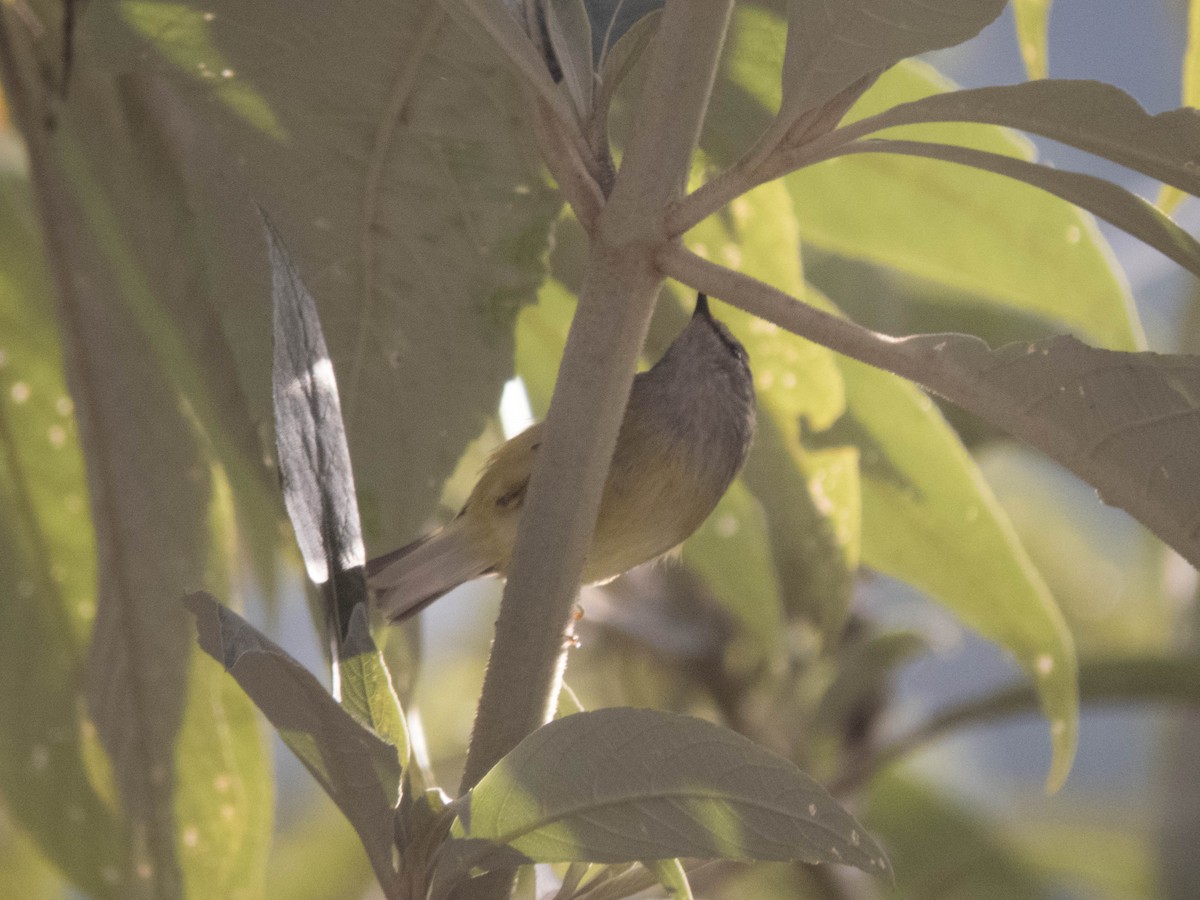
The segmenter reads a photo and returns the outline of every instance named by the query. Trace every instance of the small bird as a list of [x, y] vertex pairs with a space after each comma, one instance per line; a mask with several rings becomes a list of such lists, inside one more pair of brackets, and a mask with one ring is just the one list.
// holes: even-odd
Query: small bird
[[[584, 584], [605, 582], [640, 564], [668, 553], [694, 532], [716, 506], [745, 461], [755, 429], [756, 405], [747, 351], [710, 312], [706, 296], [699, 293], [692, 320], [653, 367], [635, 377], [614, 452], [582, 578]], [[534, 457], [542, 440], [542, 425], [537, 423], [496, 449], [458, 516], [445, 526], [367, 564], [368, 583], [384, 616], [393, 622], [405, 619], [464, 582], [487, 575], [504, 575], [509, 566]]]

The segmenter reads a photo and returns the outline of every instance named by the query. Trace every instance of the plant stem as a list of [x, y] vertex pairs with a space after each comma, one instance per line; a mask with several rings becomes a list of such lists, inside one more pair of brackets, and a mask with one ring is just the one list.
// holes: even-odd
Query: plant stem
[[668, 0], [628, 149], [610, 200], [599, 215], [589, 262], [527, 496], [464, 775], [463, 790], [469, 789], [503, 756], [551, 716], [560, 683], [565, 634], [574, 603], [603, 488], [642, 344], [662, 278], [655, 261], [667, 238], [661, 222], [667, 204], [681, 195], [706, 109], [733, 0]]

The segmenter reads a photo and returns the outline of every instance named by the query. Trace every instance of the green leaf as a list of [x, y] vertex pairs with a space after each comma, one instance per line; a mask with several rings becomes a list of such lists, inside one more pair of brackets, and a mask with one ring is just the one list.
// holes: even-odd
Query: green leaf
[[921, 783], [898, 777], [881, 777], [871, 785], [866, 814], [872, 826], [886, 839], [895, 856], [894, 863], [897, 874], [897, 900], [927, 900], [931, 897], [943, 896], [947, 885], [953, 885], [954, 896], [977, 898], [1031, 898], [1048, 896], [1032, 866], [1022, 859], [1016, 848], [1005, 841], [998, 828], [959, 803], [939, 795]]
[[646, 865], [653, 873], [660, 883], [667, 891], [669, 897], [676, 898], [680, 900], [694, 900], [692, 891], [684, 867], [678, 859], [648, 861]]
[[[50, 831], [51, 854], [71, 877], [101, 894], [213, 897], [256, 896], [261, 890], [261, 873], [271, 826], [271, 794], [265, 750], [254, 714], [243, 697], [212, 689], [201, 673], [190, 674], [189, 624], [175, 601], [186, 585], [221, 580], [227, 560], [214, 550], [228, 548], [232, 518], [228, 489], [177, 395], [147, 337], [148, 323], [127, 290], [147, 274], [119, 252], [120, 237], [97, 227], [96, 210], [104, 206], [64, 123], [54, 156], [41, 144], [31, 152], [44, 153], [34, 171], [43, 204], [50, 263], [72, 274], [59, 280], [58, 307], [71, 402], [51, 383], [36, 405], [44, 414], [53, 404], [60, 419], [75, 410], [85, 458], [95, 533], [76, 517], [86, 508], [77, 446], [65, 420], [27, 434], [43, 464], [16, 468], [15, 496], [26, 531], [17, 541], [37, 549], [20, 591], [44, 601], [44, 612], [29, 618], [14, 635], [47, 620], [65, 636], [76, 629], [75, 618], [96, 617], [89, 651], [51, 652], [56, 640], [45, 641], [41, 663], [23, 674], [36, 679], [20, 693], [43, 704], [43, 712], [30, 717], [33, 755], [74, 795], [44, 808], [61, 819]], [[61, 849], [53, 843], [81, 827], [97, 836]], [[38, 323], [36, 293], [21, 298], [24, 321]], [[38, 737], [38, 728], [57, 716], [54, 734]], [[37, 351], [53, 362], [59, 349], [52, 344]], [[80, 721], [85, 691], [91, 721]], [[95, 558], [100, 559], [98, 592], [93, 580]], [[214, 796], [214, 782], [225, 786], [224, 796]], [[76, 521], [59, 520], [62, 508]], [[41, 262], [35, 244], [29, 258]], [[52, 613], [66, 598], [69, 608]]]
[[395, 747], [399, 764], [402, 770], [407, 768], [410, 756], [410, 745], [407, 727], [400, 703], [382, 655], [373, 642], [368, 628], [365, 604], [359, 604], [351, 615], [347, 638], [342, 648], [341, 678], [342, 706], [358, 721], [387, 743]]
[[953, 46], [970, 39], [1000, 14], [1007, 0], [849, 0], [831, 5], [821, 0], [788, 0], [788, 35], [783, 67], [781, 119], [786, 120], [824, 103], [865, 75], [888, 68], [900, 60], [927, 51]]
[[684, 544], [683, 557], [685, 563], [702, 577], [708, 588], [735, 617], [743, 630], [751, 637], [758, 658], [767, 659], [777, 655], [782, 648], [784, 621], [779, 584], [772, 561], [763, 509], [741, 480], [734, 482], [706, 521]]
[[[978, 301], [1031, 313], [1061, 322], [1104, 346], [1135, 350], [1145, 342], [1125, 281], [1112, 264], [1112, 254], [1091, 217], [1050, 197], [976, 170], [892, 156], [863, 156], [827, 162], [784, 178], [793, 199], [802, 240], [846, 256], [888, 266], [973, 295]], [[954, 87], [926, 65], [910, 61], [886, 73], [850, 114], [851, 119], [876, 113], [893, 105]], [[961, 124], [922, 127], [921, 136], [1032, 160], [1032, 145], [1003, 128]]]
[[882, 852], [866, 832], [819, 786], [790, 763], [733, 732], [701, 720], [649, 710], [615, 708], [569, 716], [542, 727], [509, 754], [478, 783], [458, 812], [467, 836], [512, 847], [535, 861], [581, 861], [614, 862], [688, 857], [847, 863], [876, 874], [891, 872]]
[[1031, 79], [1045, 79], [1048, 74], [1047, 30], [1050, 7], [1052, 0], [1013, 0], [1013, 8], [1018, 44], [1027, 75]]
[[972, 148], [921, 141], [869, 139], [846, 145], [841, 153], [891, 153], [922, 157], [969, 166], [1010, 177], [1048, 192], [1091, 212], [1145, 242], [1200, 277], [1200, 243], [1152, 205], [1131, 192], [1104, 179], [1082, 173], [1064, 171]]
[[[1186, 107], [1151, 116], [1133, 98], [1119, 88], [1094, 80], [1054, 80], [940, 93], [894, 107], [855, 124], [850, 130], [857, 133], [904, 125], [937, 122], [973, 122], [1023, 129], [1097, 155], [1194, 194], [1200, 192], [1200, 111]], [[905, 134], [920, 138], [926, 133], [915, 129]]]
[[[1188, 7], [1187, 30], [1187, 45], [1184, 56], [1181, 93], [1184, 106], [1194, 108], [1200, 105], [1200, 3], [1190, 0]], [[1157, 204], [1164, 213], [1170, 213], [1184, 198], [1184, 192], [1165, 184], [1160, 192]]]
[[198, 593], [187, 596], [185, 604], [196, 617], [201, 648], [223, 666], [278, 730], [282, 738], [355, 827], [384, 891], [393, 887], [397, 877], [392, 864], [393, 838], [393, 810], [399, 795], [400, 769], [395, 748], [363, 727], [330, 696], [312, 674], [252, 626], [208, 594]]
[[[812, 452], [801, 443], [801, 423], [818, 432], [830, 426], [844, 411], [844, 390], [833, 354], [824, 347], [798, 338], [743, 311], [721, 307], [718, 314], [748, 350], [758, 399], [759, 432], [746, 467], [744, 479], [763, 507], [770, 530], [772, 552], [779, 571], [784, 605], [791, 615], [804, 617], [830, 635], [839, 629], [849, 608], [850, 570], [858, 563], [860, 527], [857, 463], [855, 452], [838, 448]], [[748, 272], [794, 295], [805, 295], [793, 208], [784, 187], [770, 183], [732, 202], [728, 216], [714, 216], [688, 232], [688, 246], [703, 256]]]
[[1195, 565], [1200, 567], [1200, 533], [1196, 512], [1200, 505], [1200, 461], [1188, 451], [1200, 426], [1200, 356], [1120, 352], [1096, 349], [1069, 337], [1008, 345], [993, 351], [977, 339], [962, 335], [928, 335], [905, 339], [905, 351], [926, 354], [930, 375], [920, 380], [949, 399], [985, 417], [1054, 458], [1097, 488], [1104, 502], [1127, 510]]
[[[249, 5], [225, 0], [202, 4], [130, 0], [98, 7], [87, 18], [88, 35], [114, 69], [165, 75], [159, 109], [195, 140], [183, 147], [192, 216], [204, 240], [209, 302], [221, 318], [252, 413], [259, 420], [269, 419], [270, 322], [262, 304], [266, 266], [249, 197], [270, 211], [314, 294], [339, 384], [366, 535], [381, 542], [399, 542], [417, 531], [437, 502], [442, 484], [467, 443], [481, 431], [511, 370], [511, 331], [516, 312], [541, 279], [548, 229], [559, 207], [558, 195], [547, 188], [520, 119], [519, 86], [489, 45], [482, 48], [432, 1], [397, 4], [384, 1], [307, 11], [303, 30], [295, 31], [295, 8], [284, 0]], [[553, 97], [557, 91], [520, 26], [501, 5], [476, 3], [516, 44]], [[258, 127], [227, 100], [228, 84], [259, 97], [279, 128]], [[290, 35], [264, 49], [263, 34]]]
[[1051, 730], [1054, 752], [1049, 784], [1058, 787], [1070, 769], [1077, 741], [1078, 715], [1073, 642], [1061, 614], [976, 465], [930, 399], [908, 381], [841, 356], [851, 414], [860, 432], [863, 478], [864, 559], [870, 566], [920, 588], [955, 613], [964, 623], [1012, 653], [1037, 686]]
[[88, 631], [95, 612], [95, 550], [87, 519], [87, 487], [70, 398], [63, 380], [61, 354], [54, 319], [54, 294], [44, 267], [35, 212], [26, 181], [6, 175], [0, 178], [0, 415], [0, 785], [7, 815], [36, 843], [42, 854], [79, 887], [97, 898], [118, 898], [126, 853], [125, 833], [112, 797], [93, 785], [83, 758], [84, 739], [79, 700]]

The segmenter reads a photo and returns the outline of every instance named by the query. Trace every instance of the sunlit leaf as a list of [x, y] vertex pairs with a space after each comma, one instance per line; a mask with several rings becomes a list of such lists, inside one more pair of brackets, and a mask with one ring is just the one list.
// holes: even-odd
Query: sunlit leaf
[[649, 861], [645, 864], [652, 871], [659, 882], [668, 891], [668, 896], [682, 900], [693, 900], [693, 895], [686, 872], [678, 859]]
[[1004, 175], [1042, 189], [1083, 208], [1138, 238], [1195, 274], [1200, 275], [1200, 243], [1153, 206], [1131, 192], [1105, 179], [1082, 173], [1065, 171], [971, 148], [921, 141], [868, 139], [843, 148], [846, 153], [893, 153], [922, 157], [969, 166]]
[[[1183, 62], [1181, 98], [1185, 106], [1195, 108], [1200, 106], [1200, 3], [1191, 0], [1188, 4], [1187, 33], [1187, 45]], [[1163, 212], [1170, 213], [1185, 197], [1182, 191], [1165, 184], [1158, 197], [1158, 206]]]
[[508, 845], [536, 861], [585, 861], [610, 862], [688, 857], [845, 863], [879, 875], [891, 873], [885, 858], [871, 837], [818, 785], [788, 762], [733, 732], [701, 720], [649, 710], [615, 708], [569, 716], [542, 727], [509, 754], [478, 783], [459, 812], [467, 836]]
[[1013, 0], [1013, 8], [1018, 44], [1027, 75], [1031, 79], [1043, 79], [1047, 77], [1048, 71], [1047, 30], [1050, 8], [1052, 0]]
[[[849, 571], [858, 563], [861, 522], [856, 452], [842, 448], [809, 451], [800, 440], [801, 426], [822, 431], [835, 421], [845, 408], [844, 388], [832, 353], [739, 310], [720, 307], [717, 312], [748, 350], [758, 400], [759, 432], [745, 471], [745, 480], [761, 504], [766, 515], [785, 608], [831, 634], [839, 630], [849, 606]], [[688, 245], [710, 259], [747, 271], [789, 292], [805, 293], [798, 252], [798, 237], [790, 199], [781, 184], [768, 184], [733, 202], [728, 216], [715, 216], [688, 232]]]
[[1192, 193], [1200, 193], [1200, 111], [1185, 107], [1151, 116], [1133, 98], [1120, 89], [1101, 82], [1057, 79], [1013, 85], [952, 91], [897, 105], [854, 127], [877, 130], [898, 125], [958, 121], [1000, 125], [1029, 131], [1095, 154]]
[[341, 678], [343, 707], [362, 724], [386, 742], [395, 747], [401, 768], [405, 768], [409, 762], [410, 747], [406, 724], [400, 704], [382, 655], [373, 642], [368, 628], [365, 603], [356, 606], [349, 623], [348, 636], [342, 648]]
[[[1136, 350], [1145, 343], [1126, 283], [1112, 265], [1112, 255], [1091, 216], [1048, 196], [970, 168], [932, 164], [903, 157], [860, 155], [804, 169], [784, 179], [794, 200], [802, 240], [845, 256], [891, 267], [960, 291], [979, 302], [1017, 309], [1061, 322], [1105, 346]], [[778, 56], [771, 60], [783, 24], [766, 12], [746, 7], [735, 16], [727, 62], [729, 78], [718, 80], [704, 137], [705, 149], [727, 164], [744, 149], [744, 136], [765, 128], [778, 91]], [[954, 85], [925, 65], [909, 59], [886, 73], [847, 115], [852, 121], [883, 112], [895, 105], [954, 89]], [[1008, 129], [967, 124], [924, 125], [907, 134], [1032, 160], [1033, 145]]]

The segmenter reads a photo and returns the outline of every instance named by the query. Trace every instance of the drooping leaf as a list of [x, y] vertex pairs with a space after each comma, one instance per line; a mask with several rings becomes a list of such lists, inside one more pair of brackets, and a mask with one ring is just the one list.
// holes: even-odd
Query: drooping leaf
[[[960, 302], [995, 305], [1057, 321], [1100, 344], [1119, 349], [1140, 349], [1145, 339], [1125, 280], [1112, 264], [1113, 256], [1091, 216], [1050, 196], [970, 168], [940, 165], [893, 155], [857, 155], [804, 169], [783, 179], [793, 199], [801, 237], [806, 244], [907, 273], [966, 294]], [[739, 7], [731, 31], [725, 76], [716, 83], [702, 146], [722, 164], [731, 164], [744, 149], [744, 136], [766, 129], [778, 97], [778, 51], [773, 59], [782, 23], [766, 11]], [[884, 74], [846, 116], [851, 122], [883, 112], [896, 105], [955, 89], [953, 84], [923, 62], [906, 60]], [[1033, 144], [1006, 128], [953, 123], [922, 126], [905, 134], [1033, 160]]]
[[273, 355], [272, 378], [276, 442], [284, 498], [310, 579], [322, 588], [335, 663], [341, 657], [336, 648], [346, 639], [353, 610], [367, 599], [363, 571], [365, 556], [349, 451], [346, 442], [336, 380], [313, 299], [306, 288], [277, 229], [263, 216], [272, 273], [273, 321]]
[[893, 126], [935, 122], [973, 122], [1022, 129], [1101, 156], [1193, 194], [1200, 193], [1200, 111], [1185, 107], [1154, 115], [1147, 113], [1133, 98], [1117, 87], [1096, 81], [1059, 79], [935, 94], [891, 108], [853, 126], [854, 130], [869, 128], [874, 131]]
[[1013, 7], [1017, 40], [1027, 75], [1030, 79], [1045, 79], [1048, 74], [1047, 34], [1049, 13], [1052, 0], [1014, 0]]
[[649, 710], [615, 708], [569, 716], [542, 727], [509, 754], [478, 783], [458, 812], [467, 836], [510, 846], [534, 860], [615, 862], [688, 857], [847, 863], [876, 874], [891, 873], [882, 852], [866, 832], [819, 786], [790, 763], [737, 734], [702, 720]]
[[283, 739], [354, 826], [384, 890], [394, 885], [397, 876], [392, 866], [393, 812], [399, 793], [400, 767], [395, 748], [363, 727], [335, 702], [313, 675], [280, 648], [209, 594], [198, 593], [187, 596], [185, 605], [196, 617], [201, 648], [222, 664], [277, 729]]
[[864, 558], [870, 566], [924, 590], [981, 635], [1010, 651], [1037, 686], [1050, 727], [1054, 750], [1050, 782], [1059, 785], [1069, 772], [1076, 748], [1078, 724], [1074, 645], [1061, 613], [978, 468], [934, 403], [910, 382], [848, 358], [840, 357], [851, 415], [862, 431]]
[[1064, 171], [972, 148], [920, 141], [868, 139], [842, 148], [847, 153], [893, 153], [922, 157], [970, 166], [1010, 177], [1042, 189], [1085, 209], [1145, 242], [1193, 273], [1200, 276], [1200, 243], [1149, 203], [1127, 190], [1104, 179], [1082, 173]]
[[[270, 211], [318, 302], [322, 327], [337, 371], [365, 533], [372, 539], [392, 546], [412, 536], [437, 502], [442, 481], [490, 415], [511, 368], [511, 326], [517, 310], [540, 280], [548, 227], [560, 204], [543, 180], [520, 116], [519, 87], [489, 44], [480, 46], [433, 1], [398, 4], [377, 0], [349, 8], [307, 8], [304, 28], [293, 33], [296, 7], [280, 0], [257, 4], [130, 1], [91, 9], [84, 25], [112, 69], [154, 74], [165, 114], [188, 126], [179, 129], [193, 217], [205, 240], [210, 301], [222, 319], [254, 417], [269, 421], [270, 322], [262, 302], [265, 265], [251, 198]], [[483, 4], [511, 27], [554, 97], [554, 86], [522, 28], [501, 4]], [[291, 34], [291, 39], [263, 44], [263, 34]]]
[[1200, 357], [1149, 353], [1126, 353], [1097, 349], [1066, 336], [1028, 344], [1011, 344], [993, 351], [977, 339], [962, 335], [926, 335], [903, 339], [903, 352], [924, 358], [921, 379], [928, 387], [995, 423], [1043, 451], [1095, 486], [1106, 503], [1126, 509], [1196, 566], [1200, 566], [1200, 460], [1190, 450], [1200, 435]]
[[788, 0], [788, 35], [783, 67], [783, 88], [780, 118], [786, 120], [821, 104], [869, 73], [884, 70], [900, 60], [930, 50], [953, 46], [970, 39], [1000, 14], [1007, 0], [850, 0], [832, 5], [821, 0]]

